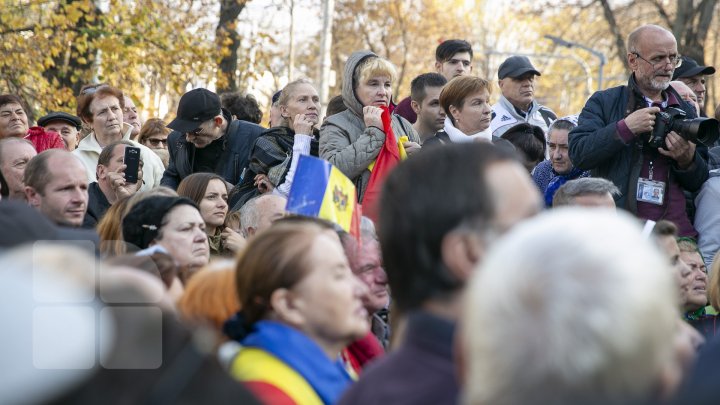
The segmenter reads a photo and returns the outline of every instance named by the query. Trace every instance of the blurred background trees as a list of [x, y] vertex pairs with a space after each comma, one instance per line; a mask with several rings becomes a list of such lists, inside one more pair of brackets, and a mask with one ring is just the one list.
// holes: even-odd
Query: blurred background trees
[[[0, 10], [0, 35], [2, 50], [0, 61], [0, 92], [17, 93], [26, 100], [35, 118], [54, 108], [74, 112], [75, 97], [84, 83], [108, 82], [121, 88], [135, 98], [145, 117], [173, 118], [178, 98], [189, 88], [204, 86], [221, 91], [250, 92], [266, 105], [273, 92], [287, 83], [289, 77], [307, 77], [317, 82], [319, 74], [322, 15], [323, 0], [2, 0]], [[435, 46], [444, 39], [465, 38], [474, 45], [474, 73], [496, 82], [498, 65], [510, 54], [527, 54], [542, 73], [537, 92], [540, 101], [563, 115], [579, 112], [588, 96], [597, 90], [599, 59], [581, 48], [568, 48], [545, 38], [548, 34], [598, 51], [607, 57], [602, 88], [625, 84], [627, 77], [624, 39], [631, 30], [643, 23], [655, 23], [672, 29], [678, 39], [680, 53], [720, 68], [720, 2], [713, 0], [551, 0], [529, 1], [493, 0], [334, 0], [329, 96], [339, 94], [345, 58], [356, 49], [369, 49], [391, 60], [398, 67], [399, 79], [394, 88], [396, 101], [408, 95], [410, 82], [416, 75], [433, 70]], [[708, 77], [708, 106], [720, 104], [720, 74]]]

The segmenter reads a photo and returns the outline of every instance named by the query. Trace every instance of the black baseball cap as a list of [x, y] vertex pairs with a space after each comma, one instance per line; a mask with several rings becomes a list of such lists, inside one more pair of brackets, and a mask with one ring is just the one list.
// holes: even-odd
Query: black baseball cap
[[682, 63], [679, 67], [675, 69], [672, 80], [675, 80], [681, 78], [687, 78], [692, 77], [698, 75], [711, 75], [715, 73], [715, 68], [711, 66], [700, 66], [695, 60], [691, 58], [686, 56], [681, 56]]
[[220, 114], [221, 112], [221, 102], [219, 96], [213, 92], [203, 88], [198, 88], [185, 93], [180, 99], [177, 111], [177, 115], [175, 119], [166, 126], [182, 133], [186, 133], [194, 131], [204, 122]]
[[80, 130], [82, 122], [79, 117], [65, 112], [51, 112], [46, 115], [40, 118], [37, 122], [39, 126], [43, 127], [47, 126], [50, 122], [57, 121], [62, 121], [74, 126], [76, 129]]
[[529, 72], [539, 76], [542, 74], [531, 64], [530, 59], [525, 56], [511, 56], [504, 61], [500, 66], [498, 70], [498, 76], [501, 80], [507, 77], [517, 78]]

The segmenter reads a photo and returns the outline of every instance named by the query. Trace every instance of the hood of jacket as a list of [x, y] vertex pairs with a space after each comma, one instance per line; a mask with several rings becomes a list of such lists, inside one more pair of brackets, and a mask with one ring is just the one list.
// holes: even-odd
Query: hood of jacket
[[369, 51], [356, 51], [350, 55], [345, 65], [342, 88], [342, 96], [344, 104], [356, 115], [362, 118], [363, 116], [363, 105], [358, 99], [354, 91], [356, 85], [355, 72], [359, 64], [369, 57], [377, 57], [377, 55]]

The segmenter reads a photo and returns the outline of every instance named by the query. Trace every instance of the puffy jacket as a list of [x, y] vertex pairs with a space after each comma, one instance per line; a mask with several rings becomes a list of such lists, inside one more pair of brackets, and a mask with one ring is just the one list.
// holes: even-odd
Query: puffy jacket
[[[223, 113], [228, 123], [228, 128], [224, 136], [224, 142], [222, 154], [214, 172], [221, 176], [228, 182], [234, 185], [241, 180], [243, 170], [248, 167], [250, 151], [256, 140], [265, 129], [256, 124], [240, 120], [233, 120], [229, 113], [223, 109]], [[176, 190], [181, 180], [193, 173], [192, 164], [194, 159], [195, 147], [192, 143], [186, 141], [185, 134], [174, 130], [168, 137], [169, 164], [162, 177], [161, 184]]]
[[[617, 132], [617, 123], [632, 112], [645, 106], [641, 98], [627, 86], [620, 86], [606, 90], [595, 92], [586, 103], [579, 117], [579, 125], [569, 133], [569, 156], [574, 166], [584, 170], [591, 170], [593, 176], [609, 179], [619, 188], [620, 194], [616, 199], [616, 205], [635, 213], [637, 209], [636, 193], [637, 183], [642, 165], [642, 155], [639, 150], [643, 143], [637, 139], [627, 145]], [[698, 143], [695, 154], [695, 161], [689, 170], [681, 170], [672, 164], [670, 170], [674, 178], [684, 190], [692, 192], [698, 191], [708, 177], [708, 167], [703, 155], [707, 155], [707, 148]], [[686, 112], [688, 118], [696, 117], [693, 107], [683, 101], [671, 86], [665, 91], [672, 92], [681, 103], [681, 109]], [[629, 84], [634, 83], [632, 76]]]
[[[356, 83], [354, 83], [355, 71], [360, 63], [369, 57], [378, 57], [374, 53], [367, 51], [360, 51], [352, 54], [346, 63], [343, 77], [342, 94], [344, 104], [349, 108], [345, 111], [328, 117], [320, 129], [320, 143], [319, 147], [320, 157], [328, 161], [335, 166], [356, 184], [358, 199], [361, 202], [370, 177], [368, 167], [376, 158], [385, 140], [385, 132], [377, 127], [366, 127], [363, 117], [363, 106], [355, 94], [354, 89]], [[396, 138], [406, 135], [410, 141], [420, 143], [419, 137], [409, 122], [400, 116], [392, 115], [392, 127]]]

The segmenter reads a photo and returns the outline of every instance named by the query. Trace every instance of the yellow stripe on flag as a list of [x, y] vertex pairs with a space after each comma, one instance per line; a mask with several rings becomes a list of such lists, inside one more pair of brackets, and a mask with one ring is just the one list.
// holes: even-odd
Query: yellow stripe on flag
[[356, 200], [354, 189], [354, 184], [336, 168], [333, 166], [328, 180], [327, 185], [318, 217], [335, 223], [341, 226], [345, 231], [350, 232], [354, 210], [355, 210]]
[[314, 390], [310, 385], [300, 374], [283, 362], [267, 352], [261, 349], [255, 348], [243, 348], [233, 362], [230, 371], [233, 376], [241, 381], [256, 381], [268, 383], [277, 387], [288, 395], [299, 405], [321, 405], [322, 401]]
[[[403, 144], [406, 142], [410, 142], [408, 136], [404, 135], [398, 139], [398, 148], [399, 154], [401, 161], [406, 160], [408, 156]], [[373, 160], [368, 167], [368, 171], [372, 171], [375, 165], [376, 161], [377, 160]]]

